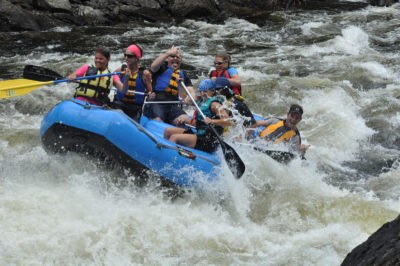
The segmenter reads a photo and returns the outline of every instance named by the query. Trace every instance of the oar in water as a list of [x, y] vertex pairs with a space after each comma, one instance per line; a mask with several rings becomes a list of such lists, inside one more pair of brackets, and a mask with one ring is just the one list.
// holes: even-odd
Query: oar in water
[[266, 154], [275, 160], [282, 163], [287, 163], [291, 161], [295, 156], [293, 153], [285, 151], [271, 150], [265, 149], [258, 147], [254, 146], [253, 149], [264, 153], [265, 154]]
[[[222, 139], [215, 130], [212, 126], [209, 126], [214, 135], [216, 136], [222, 148], [225, 160], [230, 170], [235, 177], [239, 179], [243, 174], [245, 171], [245, 165], [235, 150], [225, 142]], [[181, 80], [180, 83], [183, 87], [190, 98], [199, 114], [205, 119], [206, 118], [205, 116], [190, 93], [185, 85]]]
[[[69, 82], [69, 79], [61, 79], [46, 81], [39, 81], [28, 79], [16, 79], [12, 80], [0, 81], [0, 98], [6, 98], [24, 95], [33, 91], [40, 87], [45, 85], [56, 84], [64, 82]], [[106, 76], [118, 75], [122, 72], [114, 72], [116, 73], [111, 73], [96, 75], [87, 76], [83, 77], [76, 78], [76, 80], [80, 80], [96, 78]], [[34, 74], [28, 77], [30, 78], [34, 78]]]

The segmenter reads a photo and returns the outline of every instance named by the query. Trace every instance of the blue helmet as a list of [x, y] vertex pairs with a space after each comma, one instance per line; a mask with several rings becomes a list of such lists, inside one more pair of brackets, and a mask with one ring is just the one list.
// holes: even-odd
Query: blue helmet
[[228, 79], [224, 77], [217, 77], [214, 82], [216, 89], [225, 88], [225, 87], [230, 88], [231, 88], [231, 87], [230, 83]]
[[210, 90], [214, 90], [216, 89], [215, 86], [214, 82], [210, 79], [204, 79], [206, 80], [202, 80], [198, 88], [200, 92], [201, 91]]

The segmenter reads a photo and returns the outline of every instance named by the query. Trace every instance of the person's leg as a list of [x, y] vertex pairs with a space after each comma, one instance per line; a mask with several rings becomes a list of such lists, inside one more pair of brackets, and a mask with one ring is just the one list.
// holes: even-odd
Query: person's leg
[[161, 104], [148, 104], [144, 109], [144, 115], [148, 117], [149, 119], [156, 120], [162, 122], [166, 121], [165, 120], [165, 114], [166, 112], [164, 111], [165, 107]]
[[175, 134], [170, 137], [170, 141], [177, 144], [191, 148], [194, 148], [196, 144], [197, 138], [197, 136], [193, 134]]
[[164, 138], [168, 140], [169, 140], [172, 135], [177, 134], [182, 134], [185, 130], [184, 128], [168, 127], [167, 127], [164, 132]]
[[187, 114], [183, 114], [179, 116], [173, 120], [173, 125], [180, 127], [185, 127], [185, 123], [190, 124], [190, 120], [188, 115]]
[[168, 121], [174, 125], [177, 126], [182, 127], [188, 120], [189, 122], [189, 118], [185, 111], [175, 105], [176, 106], [171, 106], [170, 111], [168, 115]]

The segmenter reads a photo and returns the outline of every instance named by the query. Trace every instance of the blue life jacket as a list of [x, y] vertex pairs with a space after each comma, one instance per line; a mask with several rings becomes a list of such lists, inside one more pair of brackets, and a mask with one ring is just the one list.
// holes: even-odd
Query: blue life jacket
[[[129, 80], [129, 85], [128, 90], [125, 94], [117, 90], [116, 99], [116, 100], [124, 102], [126, 104], [128, 103], [143, 104], [144, 100], [144, 94], [137, 94], [134, 92], [140, 92], [145, 93], [146, 91], [146, 87], [143, 78], [143, 72], [145, 69], [141, 67], [139, 67], [139, 69], [137, 73], [133, 74], [130, 75]], [[123, 82], [124, 84], [125, 75], [121, 74], [120, 76], [122, 84]], [[126, 65], [122, 65], [121, 71], [123, 71], [126, 67]]]

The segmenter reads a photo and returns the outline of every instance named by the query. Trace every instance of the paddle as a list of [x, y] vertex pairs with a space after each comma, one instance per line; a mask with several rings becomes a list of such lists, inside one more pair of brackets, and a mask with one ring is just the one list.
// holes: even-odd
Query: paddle
[[[69, 82], [69, 79], [60, 79], [48, 81], [43, 82], [29, 79], [17, 79], [13, 80], [0, 81], [0, 98], [6, 98], [24, 95], [33, 91], [40, 87], [45, 85], [56, 84], [64, 82]], [[121, 74], [121, 72], [116, 72], [112, 73], [108, 73], [106, 74], [94, 75], [76, 78], [76, 80], [90, 79], [99, 77], [117, 75]], [[30, 78], [43, 79], [43, 77], [32, 75], [31, 74]], [[53, 75], [54, 79], [57, 78]], [[25, 70], [24, 72], [24, 78], [25, 76]]]
[[[212, 126], [209, 126], [213, 133], [217, 138], [221, 145], [225, 160], [227, 163], [231, 172], [237, 179], [241, 178], [241, 177], [245, 171], [245, 166], [243, 162], [239, 156], [234, 149], [225, 142], [222, 139], [215, 130]], [[190, 98], [199, 114], [205, 119], [206, 118], [194, 99], [183, 82], [181, 80], [180, 83], [183, 87]]]
[[253, 147], [253, 149], [264, 153], [271, 157], [273, 159], [281, 163], [287, 163], [291, 161], [295, 156], [294, 154], [286, 151], [268, 150], [257, 147]]
[[31, 65], [27, 65], [24, 67], [23, 76], [24, 78], [39, 81], [47, 81], [63, 79], [65, 78], [53, 70], [51, 70], [43, 67]]

